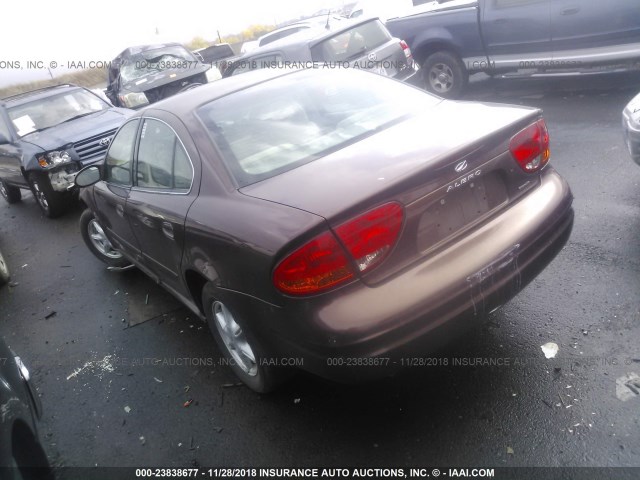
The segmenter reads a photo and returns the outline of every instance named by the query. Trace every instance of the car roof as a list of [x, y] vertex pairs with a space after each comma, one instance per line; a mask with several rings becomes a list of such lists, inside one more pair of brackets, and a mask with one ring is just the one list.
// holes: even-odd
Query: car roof
[[117, 57], [121, 57], [126, 55], [130, 56], [134, 55], [148, 51], [162, 48], [178, 46], [188, 50], [183, 44], [176, 42], [170, 42], [168, 43], [152, 44], [129, 47], [122, 51]]
[[58, 85], [46, 87], [21, 93], [0, 99], [0, 103], [4, 104], [7, 106], [15, 106], [31, 102], [32, 101], [55, 95], [61, 92], [80, 89], [84, 88], [74, 84], [61, 84]]
[[257, 54], [262, 54], [270, 51], [287, 49], [287, 47], [298, 46], [301, 44], [306, 44], [310, 47], [326, 39], [334, 36], [350, 29], [354, 27], [377, 19], [377, 17], [367, 17], [355, 19], [347, 19], [338, 23], [330, 24], [329, 30], [323, 24], [316, 24], [293, 34], [272, 42], [268, 44], [257, 48], [244, 55], [247, 56], [254, 56]]

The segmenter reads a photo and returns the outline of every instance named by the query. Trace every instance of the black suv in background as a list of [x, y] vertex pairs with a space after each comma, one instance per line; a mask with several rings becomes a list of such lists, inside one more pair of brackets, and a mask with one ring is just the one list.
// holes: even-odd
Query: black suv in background
[[21, 189], [31, 189], [45, 216], [52, 218], [62, 214], [77, 190], [74, 184], [75, 174], [83, 167], [102, 160], [112, 137], [132, 111], [127, 109], [115, 108], [87, 89], [74, 85], [66, 84], [28, 92], [0, 100], [0, 193], [8, 203], [15, 203], [21, 199]]
[[369, 71], [417, 85], [422, 82], [419, 66], [414, 62], [408, 45], [403, 41], [393, 37], [379, 20], [374, 18], [365, 20], [330, 22], [303, 29], [286, 37], [254, 50], [231, 63], [222, 76], [227, 77], [255, 69], [285, 67], [290, 66], [304, 68], [313, 68], [326, 66], [330, 68], [349, 67]]

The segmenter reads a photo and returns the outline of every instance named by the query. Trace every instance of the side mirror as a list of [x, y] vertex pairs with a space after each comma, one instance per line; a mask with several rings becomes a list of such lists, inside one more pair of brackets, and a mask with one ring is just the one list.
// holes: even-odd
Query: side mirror
[[96, 184], [101, 178], [101, 171], [98, 166], [92, 165], [84, 168], [76, 175], [75, 180], [75, 185], [79, 187], [87, 187]]

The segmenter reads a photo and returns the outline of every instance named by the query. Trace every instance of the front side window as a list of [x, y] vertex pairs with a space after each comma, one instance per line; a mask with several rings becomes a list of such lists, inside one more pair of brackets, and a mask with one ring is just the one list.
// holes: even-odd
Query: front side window
[[136, 119], [125, 124], [118, 132], [112, 141], [105, 160], [105, 181], [114, 184], [122, 186], [131, 186], [131, 168], [134, 148], [139, 120]]
[[137, 186], [141, 188], [183, 192], [189, 191], [193, 177], [193, 170], [186, 151], [172, 128], [163, 122], [152, 119], [145, 119], [141, 131], [136, 170]]

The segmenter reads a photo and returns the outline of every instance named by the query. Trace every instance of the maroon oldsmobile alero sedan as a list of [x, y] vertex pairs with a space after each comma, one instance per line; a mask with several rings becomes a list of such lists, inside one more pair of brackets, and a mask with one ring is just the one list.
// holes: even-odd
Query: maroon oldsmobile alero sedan
[[238, 377], [255, 391], [270, 391], [288, 374], [291, 358], [303, 358], [301, 368], [329, 378], [350, 379], [387, 372], [405, 351], [427, 353], [444, 326], [490, 312], [513, 297], [549, 263], [568, 240], [573, 224], [572, 195], [566, 182], [549, 164], [549, 135], [540, 110], [495, 104], [448, 101], [382, 76], [355, 70], [312, 70], [289, 72], [263, 70], [216, 82], [152, 105], [127, 121], [113, 139], [103, 167], [89, 167], [77, 176], [77, 184], [88, 187], [81, 194], [89, 209], [81, 217], [82, 234], [93, 253], [112, 266], [136, 265], [208, 322], [219, 345]]

